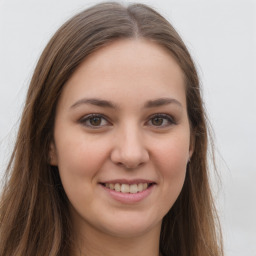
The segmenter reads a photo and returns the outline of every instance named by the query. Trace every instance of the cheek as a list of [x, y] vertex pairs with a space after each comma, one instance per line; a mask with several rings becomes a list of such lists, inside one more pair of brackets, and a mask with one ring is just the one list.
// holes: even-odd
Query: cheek
[[161, 205], [167, 207], [165, 211], [170, 209], [178, 197], [180, 193], [184, 183], [186, 173], [186, 169], [189, 152], [189, 141], [186, 137], [172, 139], [169, 143], [162, 143], [158, 148], [155, 155], [156, 161], [159, 177], [160, 182], [163, 184], [162, 189]]
[[103, 139], [100, 144], [100, 142], [91, 141], [91, 140], [83, 135], [78, 136], [78, 133], [70, 133], [60, 134], [56, 137], [56, 145], [57, 149], [58, 167], [60, 175], [61, 180], [65, 191], [72, 205], [79, 210], [81, 202], [86, 200], [86, 205], [90, 205], [92, 198], [93, 190], [97, 184], [97, 179], [96, 181], [97, 174], [101, 169], [102, 164], [105, 161], [107, 149]]
[[164, 184], [164, 188], [169, 190], [170, 188], [172, 192], [179, 191], [180, 191], [184, 182], [186, 172], [187, 158], [185, 153], [183, 150], [179, 150], [176, 148], [168, 147], [165, 152], [163, 148], [163, 150], [162, 154], [158, 156], [161, 162], [159, 169], [160, 169], [160, 174]]
[[103, 141], [99, 142], [94, 141], [87, 137], [82, 134], [78, 135], [80, 133], [70, 133], [62, 135], [59, 135], [60, 138], [65, 138], [65, 140], [58, 140], [58, 136], [56, 142], [58, 151], [57, 150], [58, 165], [61, 172], [71, 175], [78, 176], [79, 178], [86, 177], [93, 177], [94, 175], [99, 169], [106, 156], [106, 146]]
[[173, 136], [172, 138], [168, 138], [164, 140], [163, 139], [161, 143], [158, 142], [158, 146], [155, 151], [155, 155], [156, 161], [161, 166], [160, 168], [165, 176], [176, 176], [182, 173], [186, 168], [187, 162], [189, 158], [189, 136], [186, 134], [180, 134], [182, 135], [177, 134], [180, 136]]

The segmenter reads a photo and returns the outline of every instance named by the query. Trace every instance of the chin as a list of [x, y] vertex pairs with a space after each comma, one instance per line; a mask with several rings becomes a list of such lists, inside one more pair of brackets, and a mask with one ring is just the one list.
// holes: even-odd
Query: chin
[[154, 230], [159, 229], [159, 233], [161, 228], [162, 219], [158, 220], [145, 218], [145, 214], [144, 216], [131, 216], [135, 214], [132, 214], [126, 213], [126, 216], [122, 218], [120, 217], [116, 217], [116, 221], [111, 223], [105, 223], [105, 225], [101, 225], [101, 229], [103, 232], [112, 236], [123, 238], [130, 238], [137, 237], [147, 234], [145, 233], [149, 233]]

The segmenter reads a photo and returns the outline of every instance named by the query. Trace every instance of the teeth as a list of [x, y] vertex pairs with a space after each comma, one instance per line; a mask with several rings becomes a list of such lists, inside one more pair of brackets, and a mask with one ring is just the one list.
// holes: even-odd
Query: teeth
[[137, 184], [133, 184], [131, 185], [130, 186], [130, 191], [128, 192], [133, 193], [137, 193], [138, 192], [138, 188]]
[[130, 191], [129, 185], [127, 184], [122, 184], [121, 187], [121, 192], [124, 193], [129, 193]]
[[139, 183], [138, 186], [138, 190], [139, 192], [143, 191], [143, 187], [144, 187], [142, 183]]
[[149, 185], [148, 183], [130, 184], [132, 185], [126, 184], [120, 184], [118, 183], [114, 184], [110, 183], [106, 183], [105, 186], [106, 187], [112, 190], [114, 190], [118, 192], [127, 193], [137, 193], [147, 189]]
[[115, 184], [114, 187], [115, 191], [120, 192], [121, 191], [121, 187], [119, 183]]

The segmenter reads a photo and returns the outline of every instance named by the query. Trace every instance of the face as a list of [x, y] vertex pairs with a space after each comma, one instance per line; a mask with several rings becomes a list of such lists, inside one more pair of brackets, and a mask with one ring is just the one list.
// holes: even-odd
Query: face
[[188, 159], [192, 153], [190, 146], [190, 130], [186, 107], [186, 99], [183, 73], [171, 55], [159, 46], [152, 42], [141, 40], [121, 40], [108, 45], [94, 53], [83, 62], [66, 84], [61, 95], [57, 107], [54, 131], [54, 141], [51, 146], [51, 164], [58, 166], [62, 183], [70, 203], [71, 216], [75, 226], [80, 232], [89, 229], [113, 236], [126, 237], [141, 235], [154, 230], [160, 231], [162, 219], [172, 206], [177, 198], [183, 186]]

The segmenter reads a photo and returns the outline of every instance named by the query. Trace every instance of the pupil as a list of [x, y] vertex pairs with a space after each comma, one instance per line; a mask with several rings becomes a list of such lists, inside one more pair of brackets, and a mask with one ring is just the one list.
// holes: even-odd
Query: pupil
[[101, 118], [99, 117], [93, 117], [90, 119], [90, 123], [95, 126], [96, 126], [100, 125], [101, 121]]
[[152, 123], [157, 126], [158, 126], [162, 125], [163, 121], [163, 119], [161, 118], [153, 118]]

